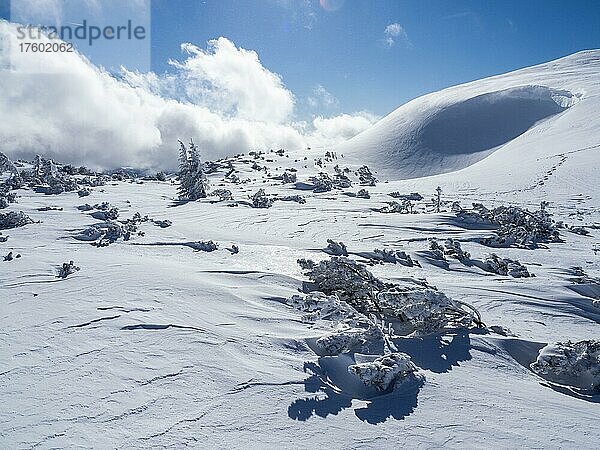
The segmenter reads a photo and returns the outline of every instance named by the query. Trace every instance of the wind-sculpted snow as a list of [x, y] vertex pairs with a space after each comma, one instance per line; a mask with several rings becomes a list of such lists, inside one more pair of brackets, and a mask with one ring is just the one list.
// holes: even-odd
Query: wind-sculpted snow
[[[600, 68], [600, 53], [596, 50], [576, 54], [553, 62], [469, 83], [426, 95], [406, 103], [357, 136], [335, 147], [336, 152], [352, 158], [358, 164], [366, 162], [375, 169], [394, 179], [407, 179], [453, 172], [474, 165], [472, 175], [484, 179], [484, 172], [501, 181], [501, 176], [510, 176], [510, 167], [520, 160], [535, 162], [534, 156], [552, 150], [558, 153], [598, 144], [598, 129], [588, 120], [591, 111], [599, 108], [600, 80], [595, 76]], [[558, 143], [556, 137], [568, 135], [573, 123], [587, 130], [587, 135], [577, 134]], [[475, 164], [498, 152], [489, 163]], [[517, 169], [517, 173], [534, 168], [528, 164]]]
[[[370, 162], [316, 149], [301, 153], [265, 150], [204, 163], [201, 169], [210, 185], [206, 198], [180, 200], [176, 174], [145, 176], [129, 169], [102, 175], [56, 163], [56, 168], [90, 191], [83, 201], [75, 190], [46, 195], [13, 172], [2, 174], [2, 192], [15, 197], [2, 210], [0, 240], [0, 448], [240, 448], [326, 447], [330, 448], [511, 447], [596, 448], [598, 441], [597, 340], [600, 311], [599, 213], [596, 105], [597, 52], [587, 52], [547, 65], [461, 87], [462, 100], [515, 87], [536, 85], [576, 94], [569, 109], [543, 120], [483, 160], [459, 172], [414, 180], [394, 179]], [[411, 206], [388, 214], [379, 212], [390, 200], [411, 202]], [[17, 172], [31, 172], [36, 163], [15, 160]], [[98, 220], [90, 215], [97, 211], [118, 213], [116, 219]], [[316, 176], [330, 190], [314, 192]], [[262, 189], [256, 204], [253, 209], [251, 197]], [[492, 256], [489, 243], [501, 244]]]
[[552, 89], [546, 86], [522, 86], [478, 95], [464, 99], [440, 99], [436, 102], [427, 101], [428, 97], [415, 100], [401, 107], [372, 127], [338, 147], [339, 152], [361, 158], [378, 167], [388, 165], [387, 170], [395, 170], [393, 174], [411, 178], [449, 172], [467, 167], [484, 158], [492, 152], [523, 134], [540, 122], [564, 111], [576, 103], [577, 97], [570, 92]]

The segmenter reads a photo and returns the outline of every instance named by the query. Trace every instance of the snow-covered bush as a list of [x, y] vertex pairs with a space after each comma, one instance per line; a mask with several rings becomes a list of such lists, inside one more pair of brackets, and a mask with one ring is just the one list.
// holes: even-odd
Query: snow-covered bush
[[370, 322], [366, 327], [355, 327], [344, 325], [338, 326], [334, 332], [323, 336], [316, 339], [315, 344], [321, 355], [335, 355], [352, 352], [367, 353], [380, 351], [384, 346], [384, 337], [381, 329]]
[[408, 354], [398, 352], [384, 355], [370, 362], [351, 365], [348, 368], [349, 373], [356, 375], [366, 386], [373, 387], [379, 391], [384, 391], [393, 386], [396, 382], [400, 382], [412, 375], [418, 370], [417, 366], [412, 362]]
[[63, 263], [61, 267], [59, 268], [57, 276], [59, 278], [63, 278], [63, 279], [72, 274], [80, 270], [80, 268], [76, 266], [75, 266], [73, 261], [71, 261], [67, 263]]
[[419, 201], [423, 200], [423, 196], [416, 192], [408, 194], [401, 194], [401, 193], [397, 191], [387, 194], [390, 196], [397, 199], [415, 201]]
[[190, 140], [189, 149], [180, 141], [180, 152], [179, 159], [180, 169], [178, 174], [178, 178], [180, 185], [178, 190], [180, 199], [184, 200], [195, 201], [201, 198], [207, 198], [208, 183], [197, 147], [192, 140]]
[[536, 247], [538, 243], [556, 242], [560, 241], [558, 226], [546, 210], [547, 204], [542, 202], [540, 209], [532, 212], [526, 209], [514, 206], [501, 206], [491, 210], [478, 203], [473, 203], [473, 211], [461, 210], [455, 214], [461, 219], [472, 222], [494, 225], [498, 227], [494, 232], [496, 236], [484, 239], [482, 244], [494, 247], [506, 247], [514, 245], [519, 247], [532, 248]]
[[92, 217], [98, 220], [106, 221], [109, 220], [116, 220], [119, 216], [119, 212], [117, 208], [116, 207], [112, 207], [109, 209], [96, 211], [91, 214]]
[[131, 234], [137, 231], [137, 227], [133, 222], [123, 224], [116, 221], [107, 221], [95, 224], [87, 228], [73, 237], [76, 239], [82, 241], [88, 241], [93, 245], [97, 247], [106, 247], [120, 239], [127, 241], [131, 239]]
[[382, 213], [394, 213], [407, 214], [411, 214], [413, 209], [413, 205], [411, 201], [407, 200], [403, 200], [401, 204], [395, 201], [387, 202], [386, 201], [387, 205], [377, 210]]
[[161, 228], [167, 228], [171, 226], [172, 224], [172, 222], [171, 221], [167, 219], [163, 220], [154, 220], [153, 218], [152, 222], [157, 226]]
[[429, 238], [429, 248], [432, 255], [435, 259], [442, 260], [446, 260], [446, 257], [450, 257], [456, 259], [465, 264], [469, 262], [470, 258], [470, 253], [462, 250], [460, 242], [451, 238], [445, 239], [443, 246], [434, 238]]
[[411, 327], [407, 330], [418, 335], [431, 333], [450, 328], [468, 328], [475, 324], [480, 326], [481, 321], [477, 312], [469, 308], [465, 308], [463, 304], [448, 297], [444, 294], [432, 288], [401, 288], [397, 287], [378, 294], [377, 299], [380, 310], [385, 317], [398, 319]]
[[265, 189], [260, 188], [256, 193], [251, 196], [251, 206], [254, 208], [270, 208], [273, 204], [275, 200], [271, 197], [268, 197], [264, 190]]
[[532, 276], [528, 271], [528, 269], [517, 260], [513, 260], [506, 258], [500, 258], [497, 254], [492, 253], [485, 259], [484, 263], [487, 269], [492, 272], [504, 276], [511, 276], [515, 278], [527, 278]]
[[59, 170], [59, 166], [52, 160], [43, 158], [38, 155], [35, 159], [33, 170], [23, 170], [20, 174], [21, 178], [31, 187], [37, 192], [49, 195], [55, 195], [67, 192], [76, 191], [80, 189], [77, 180], [66, 172]]
[[332, 180], [334, 187], [338, 188], [339, 189], [343, 189], [348, 188], [352, 186], [352, 183], [350, 179], [345, 173], [340, 170], [340, 171], [335, 174]]
[[321, 172], [317, 176], [309, 178], [314, 186], [313, 192], [318, 193], [327, 192], [333, 190], [333, 181], [327, 173]]
[[428, 240], [429, 244], [429, 250], [431, 255], [434, 259], [441, 260], [445, 261], [446, 259], [444, 250], [443, 246], [440, 245], [437, 239], [433, 238], [429, 238]]
[[374, 176], [369, 168], [365, 164], [365, 166], [360, 167], [357, 172], [358, 174], [360, 184], [366, 186], [375, 186], [377, 181], [377, 180]]
[[360, 312], [366, 315], [377, 312], [376, 301], [377, 293], [387, 288], [387, 284], [378, 279], [361, 264], [344, 257], [336, 257], [316, 263], [311, 260], [299, 259], [298, 264], [306, 271], [306, 275], [315, 283], [317, 290], [329, 295], [335, 294], [343, 301], [348, 303]]
[[281, 177], [282, 183], [285, 184], [295, 183], [297, 181], [297, 177], [296, 173], [285, 171]]
[[391, 320], [403, 323], [402, 331], [406, 333], [424, 334], [450, 328], [467, 328], [473, 325], [482, 326], [480, 315], [475, 309], [465, 303], [452, 300], [423, 281], [419, 286], [413, 285], [405, 286], [381, 281], [365, 268], [365, 266], [347, 258], [334, 256], [328, 260], [322, 261], [318, 264], [310, 260], [301, 259], [297, 261], [315, 286], [315, 289], [329, 295], [335, 295], [361, 313], [367, 316], [373, 315], [385, 321]]
[[211, 240], [207, 241], [199, 241], [188, 244], [188, 246], [198, 251], [211, 252], [218, 250], [218, 245], [214, 242]]
[[328, 239], [327, 242], [328, 244], [325, 250], [325, 252], [335, 256], [348, 256], [348, 254], [346, 246], [342, 241], [337, 242], [330, 239]]
[[531, 364], [531, 368], [535, 373], [552, 382], [587, 390], [600, 390], [600, 340], [585, 340], [578, 342], [560, 342], [548, 345], [541, 349], [536, 362]]
[[377, 326], [375, 322], [357, 311], [347, 303], [340, 300], [336, 295], [328, 296], [320, 292], [313, 292], [308, 294], [293, 296], [287, 299], [287, 304], [304, 313], [302, 320], [309, 323], [315, 323], [319, 321], [328, 321], [334, 329], [332, 332], [316, 339], [315, 343], [320, 355], [336, 355], [341, 353], [354, 352], [366, 353], [379, 351], [384, 348], [384, 336], [381, 328]]
[[361, 189], [356, 193], [356, 197], [359, 198], [370, 199], [371, 197], [367, 189]]
[[11, 211], [7, 213], [0, 213], [0, 230], [6, 229], [10, 229], [20, 227], [33, 223], [33, 220], [28, 217], [25, 213], [21, 211], [17, 212]]
[[219, 197], [219, 200], [224, 201], [232, 200], [233, 196], [231, 191], [227, 189], [220, 188], [212, 191], [211, 191], [209, 195]]
[[2, 192], [0, 189], [0, 209], [4, 209], [8, 207], [10, 203], [16, 203], [16, 193], [14, 192]]
[[420, 264], [412, 259], [410, 255], [405, 252], [391, 249], [374, 249], [372, 259], [383, 262], [392, 263], [394, 264], [399, 263], [407, 267], [420, 266]]

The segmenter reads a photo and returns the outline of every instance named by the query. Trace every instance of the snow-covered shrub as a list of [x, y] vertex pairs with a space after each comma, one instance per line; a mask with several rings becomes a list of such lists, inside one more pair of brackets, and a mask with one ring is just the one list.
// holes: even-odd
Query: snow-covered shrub
[[416, 192], [408, 194], [401, 194], [401, 193], [397, 191], [387, 194], [390, 196], [397, 199], [415, 201], [419, 201], [423, 200], [423, 196]]
[[342, 189], [348, 188], [352, 186], [352, 183], [350, 179], [346, 174], [341, 171], [338, 171], [333, 177], [332, 181], [335, 188]]
[[445, 254], [443, 246], [440, 245], [437, 239], [433, 238], [429, 238], [428, 240], [429, 244], [429, 250], [431, 255], [434, 259], [441, 260], [446, 260]]
[[532, 212], [526, 209], [514, 206], [501, 206], [491, 210], [478, 203], [473, 203], [473, 211], [462, 210], [456, 213], [460, 219], [472, 222], [494, 225], [498, 227], [494, 232], [496, 236], [484, 239], [482, 244], [494, 247], [507, 247], [513, 245], [528, 248], [536, 247], [538, 243], [556, 242], [560, 241], [558, 226], [546, 210], [547, 204], [542, 202], [540, 209]]
[[388, 285], [377, 278], [362, 265], [347, 258], [334, 256], [330, 259], [315, 263], [311, 260], [299, 259], [298, 264], [306, 271], [306, 275], [315, 283], [317, 290], [329, 295], [335, 294], [343, 301], [348, 303], [360, 312], [367, 315], [376, 312], [376, 297], [378, 292], [385, 290]]
[[374, 176], [369, 168], [365, 164], [365, 166], [360, 167], [357, 172], [359, 177], [360, 184], [366, 186], [375, 186], [377, 181], [377, 180]]
[[315, 344], [321, 355], [335, 355], [352, 352], [367, 353], [375, 352], [384, 347], [384, 337], [381, 329], [372, 323], [370, 323], [364, 328], [360, 328], [343, 325], [338, 327], [333, 333], [325, 335], [316, 339]]
[[265, 189], [260, 188], [256, 193], [251, 196], [251, 206], [254, 208], [268, 208], [272, 206], [275, 200], [271, 197], [268, 197], [264, 190]]
[[93, 245], [97, 247], [105, 247], [115, 242], [120, 239], [126, 241], [130, 240], [131, 236], [138, 228], [132, 223], [123, 224], [116, 221], [107, 221], [92, 225], [74, 236], [75, 239], [83, 241], [88, 241]]
[[372, 259], [383, 262], [392, 263], [394, 264], [399, 263], [407, 267], [420, 266], [420, 264], [412, 259], [410, 255], [405, 252], [391, 249], [374, 249]]
[[295, 295], [287, 299], [287, 304], [304, 313], [302, 320], [309, 323], [314, 323], [318, 321], [328, 321], [335, 330], [315, 340], [315, 344], [321, 355], [335, 355], [350, 352], [376, 352], [384, 347], [384, 336], [382, 330], [370, 319], [357, 311], [347, 303], [340, 300], [336, 295], [328, 296], [319, 291], [303, 295]]
[[473, 324], [480, 325], [480, 320], [473, 310], [464, 308], [462, 303], [451, 299], [444, 294], [432, 288], [414, 288], [395, 288], [379, 293], [377, 299], [379, 307], [385, 317], [395, 318], [409, 325], [411, 332], [419, 335], [431, 333], [450, 328], [469, 328]]
[[321, 172], [317, 176], [309, 178], [314, 186], [313, 192], [318, 193], [327, 192], [333, 190], [333, 181], [327, 173]]
[[412, 362], [408, 354], [398, 352], [384, 355], [374, 360], [375, 361], [351, 365], [348, 368], [349, 373], [356, 375], [366, 386], [373, 387], [379, 391], [384, 391], [393, 386], [396, 382], [400, 382], [412, 375], [418, 370], [417, 366]]
[[219, 197], [219, 200], [224, 201], [232, 200], [233, 196], [231, 191], [227, 189], [220, 188], [214, 190], [210, 192], [209, 196], [215, 196]]
[[550, 344], [541, 349], [536, 362], [531, 364], [531, 368], [535, 373], [552, 382], [587, 390], [600, 390], [600, 340], [585, 340], [584, 341], [574, 342], [569, 341]]
[[94, 207], [89, 204], [86, 203], [86, 204], [78, 206], [77, 208], [78, 210], [86, 212], [86, 211], [90, 211], [94, 209]]
[[131, 230], [116, 222], [105, 222], [104, 227], [104, 233], [102, 237], [98, 240], [96, 244], [98, 247], [102, 247], [107, 246], [115, 242], [119, 239], [123, 239], [124, 241], [128, 241], [131, 237]]
[[17, 212], [11, 211], [7, 213], [0, 213], [0, 230], [21, 227], [33, 223], [33, 220], [28, 217], [25, 213], [21, 211]]
[[395, 258], [396, 256], [396, 262], [397, 262], [405, 266], [410, 267], [416, 266], [421, 267], [418, 261], [412, 259], [411, 256], [404, 251], [396, 251]]
[[432, 256], [436, 259], [445, 260], [447, 256], [456, 259], [465, 264], [470, 261], [470, 253], [462, 250], [460, 242], [451, 238], [445, 239], [443, 246], [434, 238], [429, 238], [429, 245]]
[[511, 276], [515, 278], [527, 278], [532, 276], [528, 271], [528, 269], [517, 260], [513, 260], [506, 258], [500, 258], [497, 254], [492, 253], [485, 259], [484, 263], [487, 269], [492, 272], [504, 276]]
[[207, 198], [208, 183], [197, 147], [192, 140], [190, 140], [189, 149], [180, 141], [180, 152], [179, 159], [180, 169], [177, 177], [180, 183], [179, 190], [179, 198], [183, 200], [195, 201], [201, 198]]
[[425, 334], [449, 328], [467, 328], [473, 325], [482, 326], [479, 314], [475, 309], [461, 302], [453, 300], [425, 283], [418, 287], [411, 285], [407, 287], [381, 281], [377, 278], [362, 265], [347, 258], [335, 256], [317, 264], [310, 260], [299, 259], [298, 262], [315, 285], [315, 289], [329, 295], [335, 295], [361, 313], [369, 316], [373, 315], [383, 320], [393, 320], [404, 323], [403, 331], [408, 333]]
[[565, 225], [565, 229], [570, 232], [576, 234], [584, 236], [586, 236], [590, 234], [589, 230], [582, 226], [571, 226]]
[[66, 172], [60, 171], [57, 165], [53, 160], [43, 158], [38, 155], [35, 159], [33, 170], [25, 170], [21, 172], [21, 176], [25, 182], [29, 184], [36, 192], [42, 193], [48, 195], [56, 195], [65, 192], [77, 191], [79, 188], [78, 181]]
[[330, 239], [328, 239], [327, 242], [328, 244], [325, 250], [326, 253], [337, 256], [348, 256], [348, 254], [346, 246], [342, 241], [337, 242]]
[[356, 197], [359, 198], [370, 199], [371, 197], [367, 189], [361, 189], [356, 193]]
[[397, 262], [396, 257], [396, 251], [391, 249], [384, 249], [382, 250], [378, 249], [374, 249], [374, 252], [373, 250], [374, 255], [372, 259], [379, 261], [391, 263], [395, 263]]
[[2, 192], [0, 189], [0, 209], [4, 209], [8, 207], [10, 203], [16, 203], [16, 193], [14, 192]]
[[407, 214], [411, 214], [413, 209], [413, 205], [411, 201], [407, 200], [403, 200], [401, 204], [395, 201], [387, 202], [387, 206], [382, 207], [378, 211], [382, 213], [394, 213]]
[[18, 174], [18, 171], [16, 167], [10, 159], [4, 153], [0, 152], [0, 174], [4, 172], [9, 172], [13, 174]]
[[87, 188], [83, 188], [78, 191], [78, 195], [80, 198], [83, 197], [88, 196], [91, 194], [91, 190]]
[[116, 220], [119, 216], [119, 212], [117, 208], [116, 207], [112, 207], [109, 209], [96, 211], [92, 213], [91, 214], [92, 217], [98, 220], [106, 221], [109, 220]]
[[282, 183], [285, 184], [295, 183], [297, 181], [297, 177], [296, 173], [285, 171], [281, 177]]
[[76, 266], [75, 266], [73, 261], [71, 261], [67, 263], [63, 263], [61, 267], [59, 268], [57, 276], [59, 278], [63, 278], [63, 279], [72, 274], [80, 270], [80, 268]]
[[153, 218], [152, 222], [157, 226], [161, 228], [167, 228], [171, 226], [172, 224], [172, 222], [171, 221], [167, 219], [163, 220], [154, 220]]
[[214, 242], [211, 240], [207, 241], [199, 241], [188, 244], [188, 246], [198, 251], [211, 252], [218, 250], [218, 245]]

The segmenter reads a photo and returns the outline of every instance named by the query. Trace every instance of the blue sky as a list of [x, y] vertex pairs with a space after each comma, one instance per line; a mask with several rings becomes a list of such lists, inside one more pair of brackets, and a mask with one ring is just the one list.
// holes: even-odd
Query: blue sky
[[[158, 73], [169, 69], [165, 61], [178, 56], [180, 42], [191, 42], [203, 48], [207, 40], [221, 36], [227, 37], [239, 46], [256, 51], [265, 67], [281, 75], [286, 85], [298, 98], [298, 114], [368, 110], [380, 115], [386, 114], [407, 100], [441, 88], [557, 58], [580, 50], [600, 47], [600, 3], [596, 0], [565, 1], [547, 0], [513, 1], [421, 0], [417, 1], [383, 0], [338, 0], [327, 10], [316, 0], [208, 0], [200, 1], [172, 0], [153, 0], [152, 19], [152, 68]], [[305, 102], [315, 87], [321, 85], [338, 100], [316, 112]], [[398, 35], [391, 46], [384, 42], [386, 26], [398, 23], [407, 35]]]

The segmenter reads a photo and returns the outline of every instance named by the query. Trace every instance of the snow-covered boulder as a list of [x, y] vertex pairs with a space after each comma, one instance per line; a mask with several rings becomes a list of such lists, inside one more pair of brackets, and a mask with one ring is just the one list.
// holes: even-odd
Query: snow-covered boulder
[[600, 340], [585, 340], [585, 341], [573, 342], [569, 341], [550, 344], [541, 349], [536, 362], [531, 364], [531, 369], [536, 373], [549, 381], [586, 390], [600, 390]]

